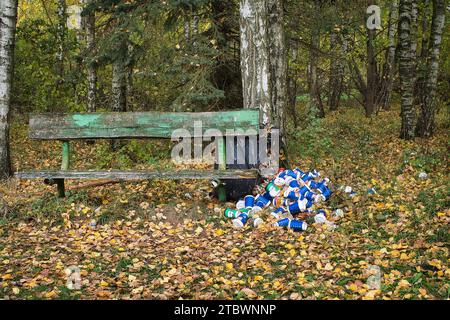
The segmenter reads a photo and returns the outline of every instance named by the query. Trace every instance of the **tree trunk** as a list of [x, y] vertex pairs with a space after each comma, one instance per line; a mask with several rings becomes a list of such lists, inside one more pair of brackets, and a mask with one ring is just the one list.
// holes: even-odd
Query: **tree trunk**
[[9, 177], [12, 173], [10, 160], [9, 141], [9, 123], [10, 113], [11, 93], [15, 36], [17, 16], [17, 10], [18, 0], [2, 0], [2, 3], [0, 13], [0, 180]]
[[184, 19], [184, 31], [185, 41], [187, 45], [190, 44], [191, 32], [190, 20], [188, 15], [186, 11]]
[[342, 62], [344, 58], [341, 56], [344, 50], [345, 44], [341, 47], [339, 39], [339, 34], [333, 29], [330, 35], [330, 50], [332, 54], [330, 61], [329, 91], [328, 104], [330, 111], [334, 111], [338, 109], [340, 98], [343, 88], [344, 66]]
[[412, 0], [400, 0], [398, 32], [399, 36], [399, 71], [400, 79], [401, 101], [401, 120], [402, 124], [400, 137], [404, 139], [414, 139], [414, 128], [416, 115], [413, 103], [413, 74], [412, 76], [413, 65], [411, 57], [412, 53], [411, 46], [411, 38], [412, 4]]
[[365, 112], [367, 117], [371, 117], [375, 110], [376, 105], [375, 100], [375, 96], [377, 88], [377, 71], [375, 54], [374, 45], [374, 41], [376, 30], [368, 30], [367, 45], [367, 88], [365, 96]]
[[128, 51], [127, 36], [121, 31], [119, 31], [123, 33], [119, 36], [117, 51], [118, 50], [115, 60], [113, 62], [112, 89], [112, 110], [116, 112], [125, 112], [127, 109], [127, 80], [128, 72], [126, 64], [127, 57]]
[[67, 8], [65, 0], [58, 0], [57, 16], [58, 16], [57, 30], [56, 39], [57, 44], [56, 63], [56, 71], [58, 76], [57, 85], [60, 85], [64, 80], [64, 62], [65, 48], [65, 44], [67, 33], [67, 17], [66, 10]]
[[291, 55], [288, 73], [289, 73], [288, 81], [289, 99], [288, 106], [289, 112], [292, 117], [294, 128], [297, 128], [299, 124], [298, 119], [296, 108], [297, 97], [298, 89], [298, 84], [297, 80], [298, 76], [296, 65], [298, 62], [298, 43], [295, 41], [291, 41], [290, 46]]
[[384, 73], [385, 77], [384, 81], [385, 83], [385, 91], [383, 103], [383, 110], [389, 110], [390, 108], [391, 97], [393, 86], [393, 80], [395, 73], [395, 65], [396, 43], [396, 21], [398, 18], [398, 0], [392, 0], [390, 5], [390, 9], [388, 27], [388, 32], [389, 46], [386, 55], [386, 68]]
[[241, 0], [240, 5], [240, 28], [241, 50], [241, 65], [243, 96], [244, 108], [260, 108], [262, 115], [261, 121], [264, 128], [268, 129], [272, 124], [272, 103], [270, 83], [270, 69], [268, 36], [268, 13], [266, 0]]
[[322, 118], [325, 116], [325, 112], [323, 104], [321, 98], [320, 88], [317, 70], [317, 52], [316, 50], [320, 48], [320, 33], [319, 29], [315, 26], [313, 26], [311, 32], [312, 32], [311, 39], [311, 44], [309, 52], [309, 67], [308, 78], [310, 102], [310, 112], [316, 117]]
[[271, 86], [272, 108], [272, 113], [275, 121], [274, 125], [280, 129], [281, 137], [284, 137], [285, 125], [285, 117], [284, 117], [287, 101], [287, 61], [284, 24], [283, 0], [268, 0], [269, 24], [269, 33], [270, 45], [269, 49], [270, 59], [270, 74]]
[[439, 65], [440, 49], [442, 42], [442, 35], [445, 23], [446, 5], [446, 0], [433, 0], [433, 17], [431, 31], [429, 50], [429, 56], [427, 64], [427, 69], [426, 88], [424, 96], [421, 100], [421, 113], [416, 132], [419, 137], [429, 137], [433, 135], [435, 130], [436, 97], [436, 89], [438, 77]]
[[[87, 65], [87, 78], [88, 82], [87, 103], [87, 112], [95, 112], [97, 108], [96, 104], [97, 84], [97, 69], [95, 61], [91, 58]], [[92, 56], [95, 56], [94, 52], [95, 48], [95, 40], [96, 42], [95, 33], [95, 12], [90, 12], [85, 18], [86, 45], [88, 53]], [[86, 3], [88, 4], [92, 3], [93, 0], [87, 0]]]

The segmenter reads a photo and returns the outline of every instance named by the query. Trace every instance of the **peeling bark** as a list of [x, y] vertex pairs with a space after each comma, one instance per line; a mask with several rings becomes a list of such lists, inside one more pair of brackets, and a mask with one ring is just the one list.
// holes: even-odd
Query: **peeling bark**
[[272, 123], [272, 103], [270, 83], [270, 71], [269, 50], [268, 37], [269, 39], [268, 22], [268, 9], [266, 0], [241, 0], [240, 5], [240, 28], [241, 50], [241, 65], [243, 96], [244, 108], [259, 108], [261, 111], [261, 123], [264, 128], [269, 128]]
[[2, 0], [2, 4], [0, 12], [0, 180], [9, 177], [12, 173], [10, 160], [9, 139], [9, 121], [10, 113], [11, 93], [15, 36], [17, 16], [17, 10], [18, 0]]
[[426, 89], [421, 100], [421, 115], [419, 119], [416, 132], [418, 136], [424, 137], [428, 138], [434, 134], [435, 128], [436, 98], [436, 90], [439, 68], [440, 50], [442, 43], [442, 36], [445, 23], [446, 4], [446, 0], [433, 0], [433, 14], [429, 50], [429, 55], [427, 65]]
[[393, 87], [393, 80], [395, 73], [395, 68], [396, 42], [396, 22], [398, 18], [398, 0], [392, 0], [390, 6], [389, 18], [388, 27], [388, 33], [389, 45], [388, 49], [386, 53], [386, 66], [384, 74], [385, 76], [385, 92], [383, 102], [382, 100], [384, 110], [390, 110], [391, 95]]
[[400, 137], [407, 140], [414, 138], [414, 129], [416, 116], [413, 101], [413, 77], [412, 73], [413, 69], [411, 43], [411, 32], [412, 10], [412, 0], [400, 0], [398, 32], [399, 36], [399, 71], [400, 79], [401, 101], [401, 116], [402, 124]]
[[[95, 63], [92, 60], [87, 62], [87, 78], [88, 82], [87, 103], [87, 112], [95, 112], [97, 107], [96, 105], [97, 85], [97, 68]], [[91, 12], [86, 16], [85, 21], [86, 43], [87, 49], [90, 54], [94, 55], [96, 37], [95, 30], [95, 12]], [[93, 0], [85, 0], [87, 4], [91, 4]]]
[[285, 36], [283, 21], [284, 21], [283, 4], [283, 0], [268, 0], [269, 24], [269, 32], [270, 46], [269, 50], [270, 58], [270, 72], [271, 86], [272, 108], [272, 113], [276, 126], [280, 128], [281, 137], [284, 137], [285, 125], [285, 118], [284, 114], [286, 109], [287, 99], [287, 62]]
[[113, 63], [112, 88], [112, 105], [111, 110], [117, 112], [125, 112], [127, 109], [127, 80], [128, 72], [126, 64], [127, 57], [128, 51], [127, 37], [124, 32], [120, 31], [121, 33], [118, 38], [117, 55]]

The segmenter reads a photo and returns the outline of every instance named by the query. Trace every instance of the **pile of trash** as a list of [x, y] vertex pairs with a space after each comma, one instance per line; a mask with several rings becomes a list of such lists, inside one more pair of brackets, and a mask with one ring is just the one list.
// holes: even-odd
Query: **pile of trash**
[[[263, 210], [268, 209], [272, 210], [270, 214], [277, 221], [274, 226], [300, 231], [306, 230], [308, 226], [306, 219], [312, 217], [316, 223], [325, 223], [333, 227], [335, 227], [332, 221], [330, 221], [330, 213], [325, 209], [315, 209], [321, 207], [321, 203], [326, 202], [332, 194], [330, 180], [326, 178], [321, 179], [319, 171], [304, 172], [297, 168], [292, 170], [286, 169], [280, 169], [279, 173], [272, 179], [266, 185], [263, 192], [256, 196], [248, 195], [236, 203], [236, 209], [227, 208], [224, 213], [226, 218], [231, 219], [234, 227], [238, 228], [242, 228], [248, 223], [256, 227], [264, 222], [262, 216]], [[343, 211], [339, 209], [332, 213], [334, 219], [343, 215]]]

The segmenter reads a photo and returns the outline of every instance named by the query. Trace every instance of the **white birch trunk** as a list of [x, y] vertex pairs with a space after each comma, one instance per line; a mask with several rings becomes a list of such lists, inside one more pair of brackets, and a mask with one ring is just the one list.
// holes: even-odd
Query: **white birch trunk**
[[11, 175], [11, 169], [9, 147], [9, 120], [11, 96], [11, 92], [13, 65], [13, 58], [15, 39], [15, 35], [17, 16], [17, 10], [18, 0], [1, 0], [0, 15], [0, 180]]
[[422, 137], [428, 137], [433, 136], [435, 129], [436, 97], [436, 91], [439, 69], [440, 51], [442, 43], [442, 36], [445, 24], [446, 4], [446, 0], [433, 0], [433, 16], [429, 48], [429, 55], [427, 65], [426, 90], [421, 105], [421, 116], [420, 116], [417, 128], [417, 134]]
[[266, 0], [241, 0], [240, 5], [240, 29], [241, 51], [241, 65], [243, 97], [244, 108], [260, 108], [262, 115], [261, 122], [264, 128], [269, 128], [272, 124], [272, 103], [270, 83], [270, 69], [268, 36], [268, 13]]
[[[88, 92], [87, 90], [87, 112], [95, 112], [96, 110], [97, 79], [97, 71], [96, 64], [92, 61], [88, 61], [87, 66]], [[86, 44], [89, 54], [94, 55], [96, 37], [95, 32], [95, 13], [93, 12], [85, 16], [85, 20]], [[92, 3], [93, 0], [83, 0], [88, 4]]]

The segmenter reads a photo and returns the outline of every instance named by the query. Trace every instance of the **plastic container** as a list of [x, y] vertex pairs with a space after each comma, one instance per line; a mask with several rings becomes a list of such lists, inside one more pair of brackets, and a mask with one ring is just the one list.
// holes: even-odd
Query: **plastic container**
[[251, 195], [248, 195], [244, 197], [244, 207], [248, 209], [252, 209], [254, 206], [255, 202], [255, 198]]
[[237, 218], [233, 220], [233, 223], [234, 227], [239, 228], [243, 228], [247, 222], [249, 218], [249, 216], [245, 213], [241, 213]]

